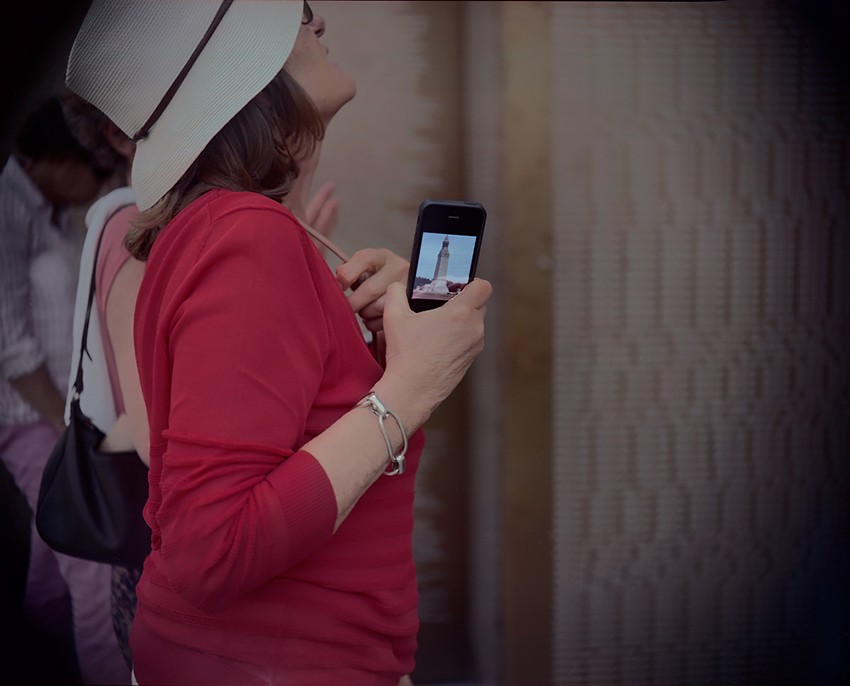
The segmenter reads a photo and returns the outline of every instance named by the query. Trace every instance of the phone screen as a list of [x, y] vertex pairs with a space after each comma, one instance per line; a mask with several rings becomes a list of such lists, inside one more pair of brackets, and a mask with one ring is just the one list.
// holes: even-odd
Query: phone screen
[[449, 300], [462, 290], [469, 281], [475, 246], [477, 237], [464, 235], [423, 232], [418, 261], [411, 297], [415, 299]]
[[411, 258], [411, 272], [408, 285], [408, 295], [412, 309], [419, 311], [440, 306], [460, 293], [474, 276], [486, 214], [482, 206], [476, 203], [428, 200], [422, 204]]

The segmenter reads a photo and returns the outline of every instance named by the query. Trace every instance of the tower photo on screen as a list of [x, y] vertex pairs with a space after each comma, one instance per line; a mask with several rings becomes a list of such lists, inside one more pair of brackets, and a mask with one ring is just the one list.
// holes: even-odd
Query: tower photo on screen
[[469, 282], [475, 243], [475, 236], [423, 232], [412, 295], [413, 299], [448, 300], [458, 294]]

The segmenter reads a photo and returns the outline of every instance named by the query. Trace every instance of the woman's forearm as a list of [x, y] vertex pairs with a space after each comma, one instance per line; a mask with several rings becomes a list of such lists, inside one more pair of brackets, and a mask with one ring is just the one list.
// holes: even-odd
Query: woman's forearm
[[[336, 496], [338, 514], [334, 531], [340, 526], [363, 494], [387, 469], [390, 463], [386, 442], [380, 429], [377, 416], [367, 407], [358, 407], [347, 413], [321, 434], [302, 447], [320, 463], [326, 473]], [[432, 410], [421, 398], [407, 390], [403, 382], [386, 374], [375, 386], [373, 390], [384, 405], [399, 415], [409, 436], [426, 421]], [[393, 419], [384, 421], [396, 455], [404, 443], [401, 431]]]
[[65, 399], [58, 390], [49, 375], [46, 366], [42, 365], [33, 372], [14, 379], [10, 379], [9, 383], [22, 398], [35, 409], [42, 418], [50, 423], [61, 433], [65, 427], [64, 417], [65, 409]]

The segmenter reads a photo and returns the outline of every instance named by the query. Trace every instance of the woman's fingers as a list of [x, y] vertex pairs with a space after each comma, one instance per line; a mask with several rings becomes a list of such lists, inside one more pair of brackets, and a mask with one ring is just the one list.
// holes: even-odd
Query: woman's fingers
[[335, 182], [331, 181], [322, 185], [311, 198], [305, 208], [306, 222], [317, 231], [325, 236], [330, 236], [337, 223], [338, 219], [339, 199], [332, 196], [336, 186]]
[[369, 272], [373, 273], [377, 271], [382, 264], [384, 259], [380, 254], [381, 251], [373, 249], [365, 249], [356, 252], [348, 261], [338, 266], [336, 270], [336, 276], [344, 291], [351, 288], [363, 274]]
[[315, 221], [311, 226], [323, 236], [328, 237], [332, 234], [338, 222], [340, 200], [335, 197], [323, 204]]
[[386, 295], [384, 294], [361, 309], [359, 313], [364, 322], [364, 323], [369, 330], [375, 330], [373, 323], [374, 321], [382, 319], [386, 300]]
[[358, 251], [346, 262], [338, 266], [335, 271], [336, 278], [344, 291], [349, 289], [355, 282], [363, 270], [365, 263], [365, 258], [360, 254], [365, 251]]
[[475, 309], [480, 309], [484, 308], [492, 293], [492, 285], [486, 280], [476, 278], [464, 287], [462, 291], [446, 304], [457, 303], [463, 303]]
[[336, 272], [337, 278], [344, 289], [352, 288], [352, 292], [349, 296], [349, 302], [353, 310], [366, 318], [373, 318], [380, 315], [384, 307], [383, 297], [390, 285], [394, 283], [406, 281], [408, 266], [408, 261], [386, 249], [367, 249], [356, 252], [349, 261], [337, 268]]
[[378, 333], [383, 331], [383, 317], [381, 316], [366, 320], [365, 319], [363, 323], [366, 329], [374, 334]]
[[387, 288], [383, 312], [385, 317], [394, 317], [399, 319], [411, 316], [414, 314], [410, 309], [407, 299], [405, 286], [400, 283], [393, 283]]
[[483, 348], [486, 303], [492, 291], [491, 284], [482, 280], [476, 280], [449, 302], [436, 309], [419, 313], [412, 312], [408, 305], [405, 288], [401, 283], [391, 284], [387, 290], [383, 312], [383, 322], [387, 345], [387, 370], [396, 378], [403, 379], [413, 393], [428, 401], [431, 409], [444, 400], [464, 375], [474, 359]]

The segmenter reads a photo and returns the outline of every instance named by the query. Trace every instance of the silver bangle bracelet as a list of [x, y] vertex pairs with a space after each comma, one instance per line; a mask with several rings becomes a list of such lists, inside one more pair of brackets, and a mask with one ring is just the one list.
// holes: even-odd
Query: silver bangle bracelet
[[[361, 399], [355, 407], [367, 406], [378, 418], [379, 426], [386, 442], [391, 467], [383, 473], [389, 476], [404, 474], [405, 469], [405, 455], [408, 448], [408, 437], [402, 422], [395, 412], [385, 407], [374, 392], [370, 392]], [[394, 418], [399, 427], [403, 438], [403, 446], [401, 451], [398, 455], [394, 454], [392, 443], [384, 423], [388, 417]]]

